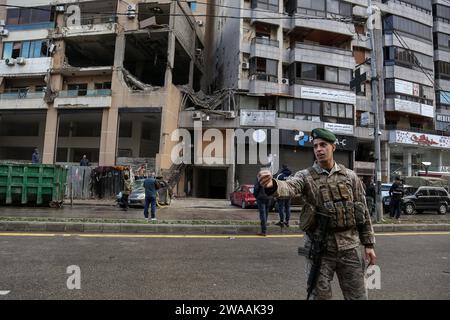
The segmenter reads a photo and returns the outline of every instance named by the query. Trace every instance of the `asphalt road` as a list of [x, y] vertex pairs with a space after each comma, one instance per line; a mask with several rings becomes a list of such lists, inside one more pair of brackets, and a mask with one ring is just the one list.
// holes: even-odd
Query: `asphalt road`
[[[0, 299], [181, 299], [185, 300], [196, 299], [275, 299], [292, 300], [305, 298], [304, 258], [296, 256], [297, 246], [304, 241], [300, 237], [236, 238], [196, 238], [174, 237], [141, 238], [134, 236], [99, 237], [74, 235], [34, 236], [30, 234], [12, 236], [4, 233], [0, 235]], [[370, 299], [450, 299], [450, 233], [409, 235], [394, 234], [377, 236], [377, 247], [378, 265], [381, 271], [381, 289], [368, 291]], [[71, 290], [67, 289], [67, 280], [73, 274], [67, 274], [67, 266], [78, 265], [81, 272], [80, 289]], [[343, 299], [335, 279], [333, 283], [335, 299]]]

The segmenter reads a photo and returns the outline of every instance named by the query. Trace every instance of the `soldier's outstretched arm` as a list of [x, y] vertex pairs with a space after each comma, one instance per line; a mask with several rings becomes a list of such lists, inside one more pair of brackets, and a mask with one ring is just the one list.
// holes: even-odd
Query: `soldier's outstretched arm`
[[275, 197], [293, 197], [297, 195], [302, 194], [305, 187], [305, 177], [301, 171], [297, 172], [293, 177], [287, 180], [283, 181], [278, 180], [273, 178], [270, 171], [262, 171], [258, 174], [258, 178], [261, 184], [266, 189], [266, 193]]

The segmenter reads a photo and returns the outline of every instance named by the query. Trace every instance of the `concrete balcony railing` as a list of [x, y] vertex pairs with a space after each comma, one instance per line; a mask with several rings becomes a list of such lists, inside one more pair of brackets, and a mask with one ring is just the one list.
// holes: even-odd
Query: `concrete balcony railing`
[[340, 67], [350, 69], [354, 69], [355, 65], [355, 60], [352, 54], [351, 50], [325, 46], [315, 45], [306, 44], [297, 42], [291, 47], [290, 52], [290, 63], [297, 62], [303, 62], [317, 64]]
[[276, 60], [280, 60], [280, 55], [279, 42], [278, 40], [274, 40], [263, 38], [256, 37], [251, 40], [250, 51], [250, 57], [259, 57]]
[[6, 64], [6, 60], [0, 60], [0, 76], [15, 76], [22, 77], [31, 76], [46, 75], [51, 66], [52, 61], [52, 57], [44, 57], [42, 58], [28, 58], [24, 60], [24, 64], [18, 64], [16, 59], [10, 59], [10, 64]]
[[278, 77], [276, 76], [265, 74], [257, 74], [250, 76], [249, 83], [249, 93], [257, 94], [272, 93], [281, 93], [282, 91], [278, 82]]
[[45, 92], [16, 92], [14, 93], [6, 93], [0, 94], [0, 109], [4, 110], [7, 109], [45, 109], [49, 106], [45, 103], [43, 99]]
[[111, 98], [112, 91], [108, 89], [103, 89], [101, 90], [75, 90], [63, 91], [59, 92], [58, 96], [54, 102], [55, 108], [111, 108], [112, 96]]
[[106, 17], [100, 17], [82, 18], [79, 25], [71, 26], [67, 26], [62, 28], [62, 32], [63, 36], [67, 37], [85, 35], [93, 35], [112, 34], [116, 33], [117, 29], [117, 16], [108, 16]]
[[[295, 18], [291, 19], [291, 24], [290, 29], [299, 28], [319, 30], [326, 31], [339, 34], [344, 35], [351, 37], [355, 34], [355, 29], [353, 25], [350, 25], [344, 22], [329, 20], [312, 19], [308, 20], [306, 19], [302, 19], [302, 15], [298, 14], [299, 18]], [[304, 17], [309, 17], [308, 15]]]

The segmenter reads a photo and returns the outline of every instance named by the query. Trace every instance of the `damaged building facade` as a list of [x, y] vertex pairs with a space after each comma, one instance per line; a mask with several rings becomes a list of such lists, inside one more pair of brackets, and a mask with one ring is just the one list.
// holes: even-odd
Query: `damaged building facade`
[[171, 141], [170, 135], [177, 127], [182, 94], [177, 86], [185, 86], [197, 91], [201, 89], [204, 70], [203, 50], [204, 46], [204, 21], [193, 18], [193, 11], [202, 9], [184, 1], [103, 0], [95, 1], [73, 1], [67, 0], [45, 1], [1, 0], [0, 15], [1, 24], [0, 99], [0, 160], [30, 161], [34, 147], [39, 149], [43, 163], [77, 164], [84, 154], [95, 165], [108, 166], [146, 163], [149, 169], [162, 174], [173, 169], [170, 153], [175, 143]]

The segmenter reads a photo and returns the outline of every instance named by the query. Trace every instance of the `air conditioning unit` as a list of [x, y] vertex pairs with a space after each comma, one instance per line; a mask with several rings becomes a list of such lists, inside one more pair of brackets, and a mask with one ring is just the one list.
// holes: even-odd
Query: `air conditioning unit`
[[0, 32], [0, 36], [7, 37], [9, 36], [9, 31], [6, 29], [2, 29]]
[[202, 113], [200, 112], [195, 112], [192, 114], [192, 118], [195, 120], [201, 120], [202, 118]]
[[16, 63], [19, 65], [25, 65], [26, 63], [26, 59], [23, 57], [19, 57], [16, 59]]
[[249, 68], [249, 63], [247, 62], [242, 62], [242, 69], [244, 70], [248, 70]]
[[5, 27], [6, 25], [5, 20], [0, 20], [0, 27]]
[[16, 62], [15, 59], [9, 58], [5, 59], [5, 61], [6, 65], [10, 66], [14, 66]]
[[236, 117], [236, 115], [235, 111], [227, 111], [225, 114], [226, 119], [235, 119]]
[[199, 48], [197, 48], [196, 51], [196, 55], [201, 55], [203, 51], [203, 50]]
[[66, 10], [65, 11], [65, 6], [63, 5], [58, 5], [55, 7], [55, 11], [60, 13], [64, 13]]
[[127, 9], [127, 17], [130, 19], [134, 19], [136, 16], [136, 6], [134, 5], [129, 5]]
[[196, 20], [197, 25], [201, 27], [202, 25], [203, 27], [203, 21], [201, 20]]
[[281, 84], [289, 85], [289, 79], [287, 78], [282, 78], [281, 82], [283, 83]]

